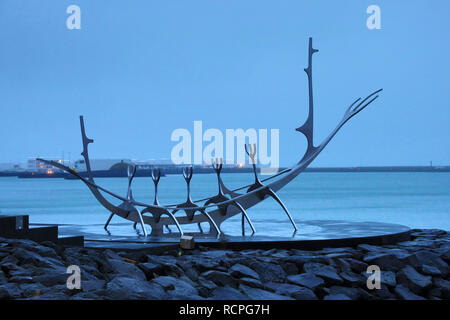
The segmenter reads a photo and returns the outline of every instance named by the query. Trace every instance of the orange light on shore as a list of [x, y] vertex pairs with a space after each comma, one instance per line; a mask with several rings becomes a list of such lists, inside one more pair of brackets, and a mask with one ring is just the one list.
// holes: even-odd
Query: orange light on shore
[[47, 174], [50, 175], [54, 174], [53, 173], [53, 170], [49, 169], [48, 171], [47, 169]]

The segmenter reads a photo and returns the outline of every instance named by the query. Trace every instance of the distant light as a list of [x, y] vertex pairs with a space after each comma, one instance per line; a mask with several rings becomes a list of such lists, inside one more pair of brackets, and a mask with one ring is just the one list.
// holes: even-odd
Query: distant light
[[49, 169], [48, 171], [47, 169], [47, 174], [50, 175], [54, 174], [53, 173], [53, 170]]

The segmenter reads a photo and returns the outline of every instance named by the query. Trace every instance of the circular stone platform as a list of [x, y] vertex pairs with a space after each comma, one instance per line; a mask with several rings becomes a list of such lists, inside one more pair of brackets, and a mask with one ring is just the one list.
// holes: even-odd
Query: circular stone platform
[[[201, 246], [225, 249], [252, 249], [291, 248], [313, 250], [329, 247], [342, 247], [355, 246], [362, 243], [376, 245], [391, 244], [401, 241], [406, 241], [410, 239], [410, 228], [402, 225], [376, 222], [357, 222], [334, 220], [314, 220], [310, 221], [296, 221], [299, 232], [285, 236], [272, 236], [258, 232], [253, 235], [237, 236], [222, 234], [220, 239], [212, 238], [200, 233], [185, 233], [194, 235], [196, 243]], [[173, 248], [178, 247], [179, 239], [179, 234], [174, 232], [167, 234], [167, 237], [145, 237], [134, 231], [130, 223], [110, 224], [111, 235], [103, 229], [103, 225], [59, 225], [60, 236], [85, 236], [85, 247], [114, 248], [128, 250], [167, 248]]]

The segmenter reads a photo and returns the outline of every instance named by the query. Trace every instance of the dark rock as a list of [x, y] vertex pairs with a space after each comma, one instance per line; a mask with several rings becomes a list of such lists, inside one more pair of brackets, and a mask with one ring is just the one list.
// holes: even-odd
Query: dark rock
[[236, 289], [228, 287], [219, 287], [213, 290], [211, 299], [216, 300], [248, 300], [249, 298]]
[[165, 289], [168, 293], [171, 299], [186, 299], [190, 300], [195, 299], [200, 299], [197, 289], [185, 279], [179, 279], [169, 276], [161, 276], [150, 281], [159, 285]]
[[271, 263], [256, 261], [254, 261], [248, 266], [259, 274], [259, 279], [263, 282], [284, 282], [286, 278], [286, 274], [282, 267], [278, 265]]
[[2, 259], [1, 262], [1, 266], [3, 270], [4, 266], [9, 264], [16, 265], [19, 263], [19, 260], [15, 257], [12, 255], [8, 255], [8, 256]]
[[283, 264], [282, 263], [282, 267], [286, 274], [289, 275], [294, 275], [299, 273], [299, 269], [298, 269], [297, 265], [291, 262], [287, 262]]
[[438, 268], [444, 277], [449, 274], [449, 267], [445, 261], [440, 258], [437, 254], [427, 251], [420, 251], [415, 254], [417, 258], [420, 265], [429, 265]]
[[[351, 258], [341, 258], [336, 260], [338, 264], [340, 264], [344, 271], [353, 271], [359, 274], [363, 272], [367, 271], [368, 264], [364, 262]], [[346, 269], [345, 266], [349, 266], [350, 270]]]
[[376, 289], [370, 290], [371, 294], [377, 299], [381, 299], [386, 300], [391, 299], [395, 299], [395, 296], [389, 289], [385, 284], [381, 284], [381, 288], [380, 289]]
[[441, 299], [442, 297], [442, 290], [441, 288], [433, 287], [428, 291], [427, 298], [431, 300], [436, 299]]
[[295, 263], [297, 267], [300, 271], [302, 269], [304, 264], [307, 263], [311, 262], [324, 263], [328, 263], [329, 261], [330, 260], [321, 256], [307, 255], [293, 255], [295, 256], [290, 256], [283, 259], [283, 261], [288, 262]]
[[168, 298], [164, 291], [162, 287], [156, 284], [152, 284], [145, 281], [139, 280], [134, 278], [124, 277], [116, 277], [108, 283], [105, 292], [108, 298], [115, 299], [153, 299], [158, 300]]
[[393, 253], [404, 265], [409, 265], [414, 267], [418, 267], [420, 264], [420, 263], [417, 258], [416, 255], [405, 251], [396, 249], [394, 249], [389, 252]]
[[334, 267], [325, 265], [318, 263], [305, 263], [303, 267], [306, 273], [311, 273], [322, 278], [327, 282], [331, 284], [339, 284], [343, 283], [343, 281], [341, 277], [337, 274], [337, 270]]
[[34, 282], [36, 282], [45, 285], [43, 286], [52, 287], [58, 285], [65, 285], [70, 274], [62, 273], [56, 273], [54, 274], [50, 272], [48, 272], [39, 276], [35, 276], [34, 278]]
[[220, 259], [212, 259], [208, 257], [202, 256], [190, 256], [191, 260], [193, 264], [199, 271], [200, 272], [204, 272], [204, 271], [221, 269], [222, 268]]
[[422, 273], [427, 274], [425, 275], [438, 276], [443, 276], [442, 272], [437, 267], [429, 265], [422, 265], [421, 268]]
[[318, 277], [311, 273], [304, 273], [302, 274], [296, 275], [292, 275], [287, 277], [288, 282], [302, 286], [309, 288], [314, 291], [319, 287], [323, 286], [325, 282], [324, 281], [324, 280]]
[[191, 267], [184, 270], [186, 276], [192, 281], [196, 281], [198, 279], [199, 275], [199, 273], [195, 268]]
[[370, 265], [375, 265], [379, 266], [381, 270], [389, 271], [389, 270], [393, 271], [397, 271], [401, 269], [404, 265], [404, 264], [395, 254], [389, 253], [380, 253], [376, 252], [374, 253], [370, 253], [366, 256], [365, 256], [363, 260]]
[[219, 286], [228, 286], [232, 287], [237, 288], [238, 285], [238, 281], [230, 275], [224, 272], [215, 270], [211, 270], [205, 272], [200, 275], [206, 279], [212, 281], [218, 285]]
[[180, 276], [184, 273], [182, 269], [178, 265], [177, 260], [174, 256], [170, 256], [166, 255], [162, 256], [147, 255], [147, 260], [152, 263], [161, 265], [163, 269], [163, 270], [162, 274], [170, 276], [174, 276], [176, 277]]
[[13, 256], [18, 259], [20, 265], [26, 264], [30, 264], [36, 267], [43, 267], [56, 269], [59, 267], [64, 267], [61, 261], [53, 258], [47, 257], [42, 257], [38, 254], [34, 252], [25, 250], [25, 249], [19, 247], [14, 251]]
[[245, 285], [240, 285], [239, 287], [242, 292], [251, 299], [254, 300], [293, 300], [290, 297], [277, 294], [261, 289], [257, 288], [253, 288]]
[[368, 299], [369, 295], [369, 294], [360, 288], [351, 288], [340, 286], [333, 286], [331, 287], [330, 288], [330, 295], [335, 295], [342, 294], [352, 299], [353, 300]]
[[395, 287], [395, 292], [398, 297], [403, 300], [424, 300], [426, 299], [422, 297], [417, 295], [412, 292], [405, 286], [400, 284]]
[[243, 284], [248, 286], [256, 288], [260, 288], [264, 289], [264, 286], [260, 280], [252, 278], [246, 277], [244, 277], [239, 279], [239, 284]]
[[21, 286], [22, 293], [22, 297], [27, 298], [32, 298], [41, 296], [44, 291], [45, 293], [45, 288], [38, 284], [27, 284], [29, 285], [25, 285]]
[[164, 267], [160, 264], [156, 264], [151, 262], [148, 262], [144, 263], [140, 263], [137, 265], [144, 273], [148, 280], [154, 278], [154, 274], [158, 275], [162, 275]]
[[442, 260], [446, 261], [447, 264], [450, 264], [450, 250], [446, 250], [446, 251], [442, 253], [440, 257], [441, 257]]
[[284, 283], [266, 283], [265, 286], [273, 291], [278, 294], [291, 296], [297, 300], [317, 300], [317, 297], [312, 290], [309, 289], [304, 287], [292, 284]]
[[259, 275], [253, 270], [246, 266], [239, 264], [234, 264], [229, 271], [232, 276], [237, 278], [248, 277], [259, 279]]
[[198, 280], [198, 285], [205, 288], [209, 290], [213, 290], [218, 287], [217, 286], [214, 282], [206, 279], [202, 277], [199, 277]]
[[81, 281], [81, 290], [84, 292], [97, 291], [103, 289], [106, 283], [106, 281], [104, 280], [89, 280], [87, 281]]
[[330, 294], [328, 295], [327, 295], [322, 299], [327, 300], [351, 300], [351, 298], [343, 294]]
[[443, 299], [450, 299], [450, 281], [444, 279], [438, 278], [434, 278], [433, 281], [434, 286], [440, 289], [441, 291], [441, 295]]
[[116, 259], [111, 259], [111, 258], [107, 260], [111, 267], [113, 271], [112, 276], [115, 277], [124, 277], [133, 278], [139, 280], [146, 280], [146, 276], [143, 271], [133, 264], [122, 260]]
[[100, 279], [105, 279], [105, 277], [97, 268], [90, 265], [79, 265], [80, 267], [81, 275], [81, 279], [84, 280], [96, 280], [97, 278]]
[[374, 252], [379, 253], [383, 251], [385, 249], [381, 248], [383, 247], [377, 246], [366, 244], [359, 244], [357, 247], [358, 251], [359, 250], [370, 252]]
[[4, 271], [0, 269], [0, 285], [7, 282], [7, 278], [4, 272], [2, 272]]
[[419, 294], [432, 286], [432, 278], [429, 276], [424, 276], [417, 272], [412, 266], [407, 266], [397, 273], [397, 281], [403, 284], [415, 293]]
[[3, 286], [1, 286], [0, 289], [0, 300], [10, 299], [11, 297], [9, 291]]
[[32, 283], [34, 282], [33, 277], [29, 276], [13, 276], [8, 279], [9, 282], [11, 282], [20, 284], [25, 283]]
[[33, 251], [43, 257], [48, 257], [53, 258], [59, 260], [60, 258], [54, 248], [46, 246], [40, 245], [38, 245], [33, 248]]
[[216, 259], [220, 259], [227, 258], [233, 255], [230, 251], [224, 250], [209, 250], [204, 252], [203, 252], [200, 254], [206, 256], [209, 258]]
[[391, 287], [395, 287], [397, 284], [396, 279], [396, 275], [394, 272], [388, 271], [381, 271], [381, 283]]
[[366, 278], [358, 274], [348, 271], [349, 272], [344, 272], [340, 273], [340, 277], [344, 280], [344, 283], [346, 283], [352, 286], [361, 286], [365, 284], [366, 282]]

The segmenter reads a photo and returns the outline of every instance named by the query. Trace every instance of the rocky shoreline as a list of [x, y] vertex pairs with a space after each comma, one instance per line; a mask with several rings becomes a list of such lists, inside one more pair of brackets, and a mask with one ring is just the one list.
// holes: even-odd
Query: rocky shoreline
[[[392, 299], [420, 300], [427, 299], [450, 299], [450, 232], [434, 230], [412, 230], [412, 240], [391, 245], [377, 246], [360, 244], [355, 248], [328, 248], [316, 251], [274, 249], [270, 250], [214, 250], [200, 247], [194, 250], [165, 252], [161, 255], [154, 255], [143, 252], [127, 252], [69, 247], [65, 248], [49, 242], [39, 244], [32, 241], [0, 238], [0, 299], [209, 299], [230, 300], [240, 299], [263, 300], [288, 300], [292, 299], [307, 300], [369, 300]], [[367, 278], [372, 275], [366, 271], [369, 265], [377, 265], [381, 271], [381, 289], [368, 289]], [[79, 266], [81, 275], [81, 288], [68, 289], [67, 284], [69, 274], [67, 268], [71, 265]]]

